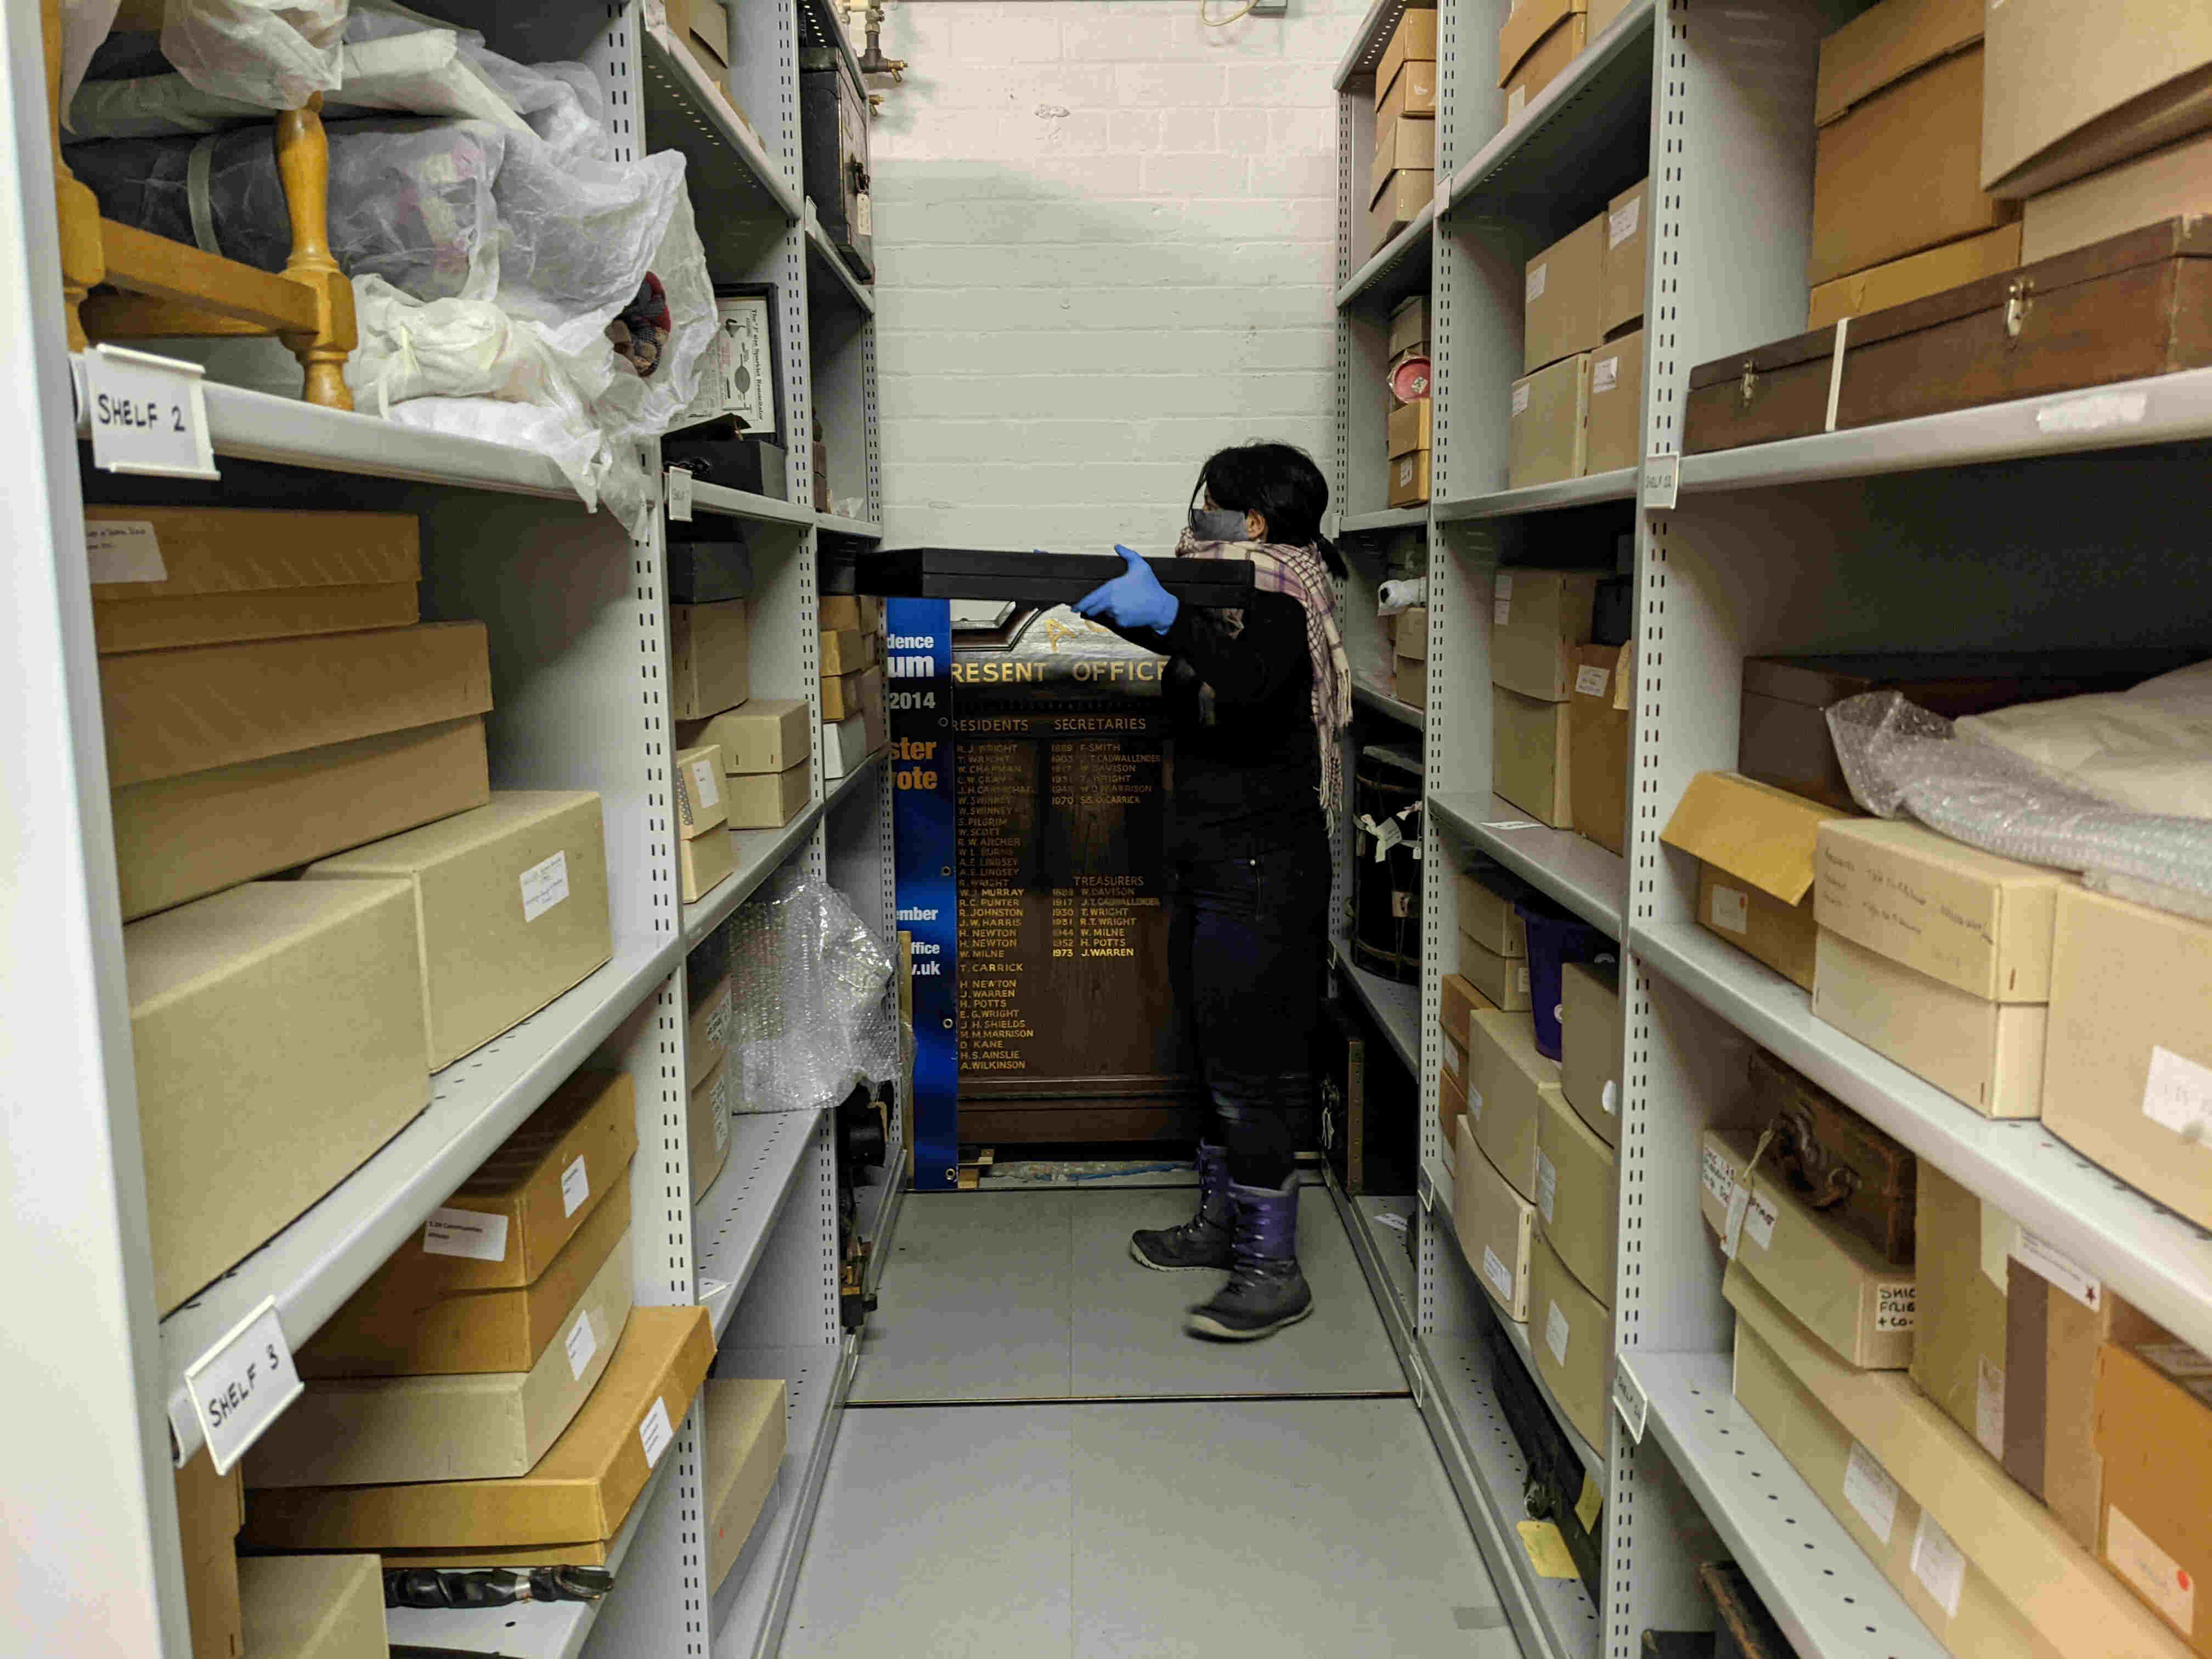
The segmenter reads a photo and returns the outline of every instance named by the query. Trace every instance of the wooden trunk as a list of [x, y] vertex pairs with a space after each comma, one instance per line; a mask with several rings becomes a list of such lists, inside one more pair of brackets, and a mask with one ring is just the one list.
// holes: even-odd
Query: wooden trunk
[[1714, 1659], [1794, 1659], [1795, 1651], [1741, 1569], [1733, 1561], [1704, 1565], [1699, 1570], [1700, 1579], [1714, 1600], [1718, 1622], [1711, 1650]]
[[1775, 1132], [1762, 1167], [1781, 1172], [1804, 1202], [1884, 1253], [1890, 1262], [1907, 1266], [1914, 1261], [1917, 1161], [1909, 1150], [1789, 1066], [1761, 1050], [1753, 1050], [1749, 1065], [1750, 1090], [1761, 1128]]

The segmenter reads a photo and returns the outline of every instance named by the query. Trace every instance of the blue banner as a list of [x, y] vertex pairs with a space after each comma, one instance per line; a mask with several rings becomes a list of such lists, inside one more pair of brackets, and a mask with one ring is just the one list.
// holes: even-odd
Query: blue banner
[[959, 1077], [957, 1020], [957, 915], [952, 711], [952, 636], [949, 600], [893, 599], [887, 602], [889, 708], [894, 786], [893, 825], [898, 929], [910, 935], [915, 1055], [913, 1087], [914, 1185], [919, 1190], [955, 1190], [958, 1177], [957, 1119]]

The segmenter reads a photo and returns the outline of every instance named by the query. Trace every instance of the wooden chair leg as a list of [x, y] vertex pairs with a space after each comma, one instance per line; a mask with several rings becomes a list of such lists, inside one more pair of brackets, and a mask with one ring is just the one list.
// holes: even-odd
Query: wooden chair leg
[[60, 262], [70, 348], [81, 352], [88, 344], [78, 309], [88, 293], [104, 279], [106, 272], [98, 201], [90, 189], [74, 178], [64, 163], [60, 138], [60, 87], [63, 67], [63, 29], [59, 0], [41, 0], [41, 16], [44, 52], [50, 106], [50, 134], [52, 146]]
[[283, 274], [309, 288], [318, 300], [319, 325], [312, 334], [288, 332], [282, 337], [301, 363], [305, 374], [304, 399], [327, 407], [351, 410], [353, 404], [342, 367], [357, 343], [352, 288], [329, 250], [327, 228], [329, 162], [326, 135], [319, 115], [323, 95], [316, 93], [301, 110], [280, 112], [276, 118], [276, 152], [293, 234], [293, 249]]

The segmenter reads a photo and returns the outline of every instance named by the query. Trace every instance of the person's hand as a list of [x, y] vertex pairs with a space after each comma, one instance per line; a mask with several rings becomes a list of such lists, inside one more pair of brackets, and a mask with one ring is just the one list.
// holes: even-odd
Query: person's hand
[[1164, 588], [1145, 558], [1119, 544], [1114, 550], [1126, 561], [1127, 571], [1078, 600], [1073, 607], [1079, 615], [1125, 629], [1149, 629], [1165, 634], [1179, 613], [1179, 600]]

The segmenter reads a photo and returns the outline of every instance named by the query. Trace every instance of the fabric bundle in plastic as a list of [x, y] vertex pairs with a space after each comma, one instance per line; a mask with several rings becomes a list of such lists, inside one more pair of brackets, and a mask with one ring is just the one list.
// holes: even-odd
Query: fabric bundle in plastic
[[808, 1111], [835, 1105], [858, 1084], [878, 1084], [898, 1075], [902, 1035], [891, 986], [890, 960], [843, 897], [825, 884], [809, 878], [740, 908], [729, 925], [732, 1001], [729, 1064], [737, 1069], [733, 1110], [741, 1113]]

